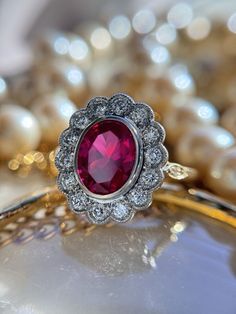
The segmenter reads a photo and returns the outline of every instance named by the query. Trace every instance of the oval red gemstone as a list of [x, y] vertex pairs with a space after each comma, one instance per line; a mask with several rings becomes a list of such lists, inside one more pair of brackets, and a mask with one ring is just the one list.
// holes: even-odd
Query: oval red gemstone
[[77, 156], [77, 168], [76, 170], [80, 178], [81, 183], [91, 192], [98, 195], [107, 195], [115, 192], [121, 188], [126, 183], [130, 176], [134, 167], [136, 158], [136, 147], [133, 135], [129, 128], [122, 122], [111, 118], [94, 123], [85, 133], [78, 147]]

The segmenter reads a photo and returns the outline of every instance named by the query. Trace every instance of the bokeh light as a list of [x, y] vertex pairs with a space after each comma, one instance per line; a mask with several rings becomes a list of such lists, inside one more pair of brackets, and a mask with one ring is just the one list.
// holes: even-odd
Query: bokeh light
[[117, 15], [119, 16], [116, 16], [110, 21], [109, 26], [109, 30], [111, 34], [114, 38], [119, 40], [124, 39], [130, 34], [131, 30], [131, 24], [129, 20], [126, 16], [122, 15]]
[[193, 13], [192, 8], [189, 4], [185, 3], [178, 3], [172, 7], [168, 13], [167, 18], [169, 23], [178, 29], [185, 28], [191, 21], [193, 17]]
[[153, 12], [147, 9], [145, 9], [138, 11], [134, 16], [132, 22], [133, 27], [136, 32], [142, 34], [146, 34], [153, 30], [156, 24], [156, 18]]

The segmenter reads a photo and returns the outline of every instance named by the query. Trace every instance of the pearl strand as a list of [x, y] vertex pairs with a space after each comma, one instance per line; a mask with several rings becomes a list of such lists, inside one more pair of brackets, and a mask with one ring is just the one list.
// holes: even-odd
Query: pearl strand
[[[202, 42], [195, 51], [201, 49], [205, 51], [207, 44], [204, 40], [211, 35], [212, 24], [206, 17], [193, 18], [194, 15], [190, 6], [186, 5], [180, 10], [185, 13], [181, 15], [178, 6], [171, 7], [167, 15], [167, 20], [157, 25], [155, 16], [151, 10], [142, 10], [133, 15], [132, 21], [126, 16], [116, 16], [109, 21], [107, 28], [101, 25], [84, 25], [78, 28], [74, 34], [59, 33], [48, 36], [41, 40], [36, 48], [36, 56], [35, 63], [25, 79], [14, 80], [8, 86], [4, 79], [0, 79], [0, 101], [4, 104], [0, 108], [0, 148], [1, 158], [11, 158], [19, 152], [26, 153], [37, 148], [40, 141], [44, 143], [55, 143], [59, 133], [68, 123], [69, 116], [80, 104], [84, 98], [88, 98], [95, 93], [111, 94], [119, 89], [130, 94], [136, 98], [141, 98], [150, 103], [163, 117], [163, 123], [167, 130], [167, 142], [174, 147], [174, 154], [178, 161], [195, 167], [200, 171], [206, 185], [215, 192], [235, 201], [236, 170], [235, 143], [235, 106], [231, 106], [225, 109], [220, 119], [217, 109], [210, 102], [195, 96], [199, 83], [194, 81], [186, 65], [173, 63], [172, 58], [181, 54], [185, 58], [186, 52], [181, 46], [181, 42], [191, 47]], [[225, 37], [229, 42], [235, 38], [231, 27], [226, 32], [222, 26]], [[7, 119], [5, 106], [11, 99], [15, 102], [19, 100], [19, 105], [7, 106]], [[196, 53], [189, 59], [193, 62], [203, 62]], [[213, 48], [217, 41], [217, 35], [215, 31], [212, 41]], [[227, 44], [229, 48], [223, 59], [229, 58], [231, 44]], [[31, 120], [27, 127], [27, 133], [24, 123], [25, 119]], [[215, 88], [221, 99], [223, 95]], [[29, 82], [32, 86], [29, 94]], [[53, 132], [49, 131], [52, 124]], [[221, 127], [217, 126], [220, 120]], [[20, 105], [28, 107], [23, 109]], [[212, 49], [213, 54], [218, 54]]]

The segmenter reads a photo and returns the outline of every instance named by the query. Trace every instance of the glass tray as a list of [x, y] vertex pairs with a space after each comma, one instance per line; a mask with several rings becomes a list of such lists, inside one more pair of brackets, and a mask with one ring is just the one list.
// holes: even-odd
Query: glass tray
[[62, 235], [56, 219], [45, 220], [42, 226], [32, 228], [33, 232], [28, 234], [25, 240], [23, 235], [0, 249], [0, 314], [22, 313], [27, 314], [116, 314], [120, 313], [135, 314], [232, 314], [236, 314], [236, 230], [224, 224], [196, 214], [190, 214], [186, 212], [167, 209], [156, 216], [145, 217], [139, 215], [130, 224], [94, 227], [72, 233], [66, 236]]

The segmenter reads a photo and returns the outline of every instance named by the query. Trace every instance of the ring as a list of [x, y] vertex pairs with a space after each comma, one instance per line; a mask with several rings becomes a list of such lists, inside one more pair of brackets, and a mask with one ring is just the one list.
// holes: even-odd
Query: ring
[[55, 159], [55, 164], [59, 172], [57, 182], [59, 190], [67, 196], [69, 208], [77, 214], [84, 212], [91, 223], [102, 224], [112, 220], [116, 222], [125, 222], [131, 219], [136, 211], [148, 208], [152, 202], [152, 193], [162, 186], [166, 174], [175, 179], [183, 179], [194, 173], [193, 169], [174, 163], [168, 162], [168, 153], [163, 144], [165, 137], [165, 131], [162, 125], [155, 121], [154, 111], [147, 105], [142, 103], [135, 103], [132, 98], [124, 94], [119, 93], [114, 95], [109, 99], [105, 97], [95, 97], [89, 101], [86, 108], [77, 111], [71, 116], [69, 127], [62, 132], [59, 141], [59, 147]]

